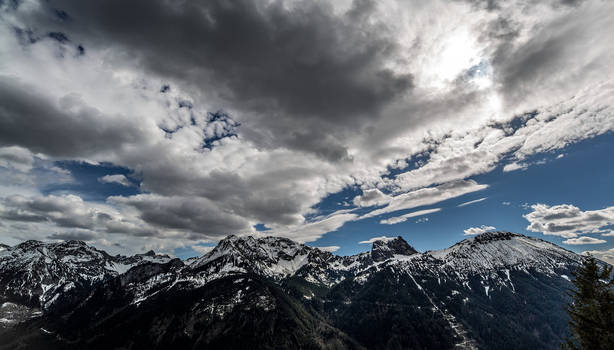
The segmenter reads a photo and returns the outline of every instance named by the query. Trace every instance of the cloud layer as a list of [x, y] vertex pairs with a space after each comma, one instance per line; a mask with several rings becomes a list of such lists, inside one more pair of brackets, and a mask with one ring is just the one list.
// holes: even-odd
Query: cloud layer
[[[533, 232], [540, 232], [546, 235], [552, 235], [571, 238], [565, 242], [575, 242], [569, 244], [581, 244], [582, 240], [575, 240], [571, 239], [583, 234], [599, 233], [605, 236], [612, 235], [613, 232], [610, 226], [614, 224], [614, 207], [608, 207], [600, 210], [584, 211], [574, 205], [566, 204], [551, 206], [544, 204], [536, 204], [531, 206], [532, 211], [524, 216], [530, 223], [526, 229]], [[594, 239], [590, 238], [587, 242]]]
[[[261, 234], [253, 226], [263, 224], [273, 233], [311, 242], [349, 222], [431, 205], [489, 188], [471, 177], [493, 171], [506, 171], [534, 166], [526, 158], [539, 153], [557, 151], [573, 143], [614, 130], [613, 43], [608, 34], [614, 30], [613, 3], [587, 0], [568, 7], [559, 1], [536, 2], [516, 1], [489, 6], [479, 2], [432, 1], [422, 4], [391, 1], [181, 1], [80, 1], [0, 2], [0, 174], [5, 180], [0, 186], [1, 214], [5, 223], [0, 232], [11, 239], [77, 237], [113, 247], [142, 245], [144, 235], [150, 244], [166, 250], [216, 240], [228, 234]], [[130, 179], [114, 173], [100, 177], [100, 183], [136, 187], [140, 194], [109, 196], [104, 203], [90, 202], [80, 193], [42, 193], [46, 184], [72, 181], [65, 169], [54, 168], [56, 160], [116, 165], [130, 170]], [[577, 217], [552, 217], [574, 209], [544, 206], [527, 215], [529, 230], [571, 238], [605, 229], [610, 212], [574, 212]], [[331, 215], [315, 209], [322, 200], [345, 189], [361, 191], [347, 208], [339, 208]], [[386, 224], [411, 217], [406, 214], [381, 221]]]
[[389, 225], [401, 223], [406, 221], [410, 218], [414, 217], [421, 216], [440, 211], [442, 209], [440, 208], [434, 208], [432, 209], [427, 209], [414, 212], [412, 212], [399, 216], [381, 220], [379, 224], [387, 224]]

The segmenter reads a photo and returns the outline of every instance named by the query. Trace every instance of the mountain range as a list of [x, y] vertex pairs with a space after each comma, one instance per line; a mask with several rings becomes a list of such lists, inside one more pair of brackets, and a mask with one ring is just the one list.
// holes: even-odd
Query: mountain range
[[129, 257], [113, 256], [79, 241], [52, 243], [28, 241], [13, 247], [0, 246], [0, 349], [202, 349], [556, 349], [567, 334], [568, 317], [563, 307], [570, 301], [566, 292], [571, 286], [570, 277], [584, 257], [546, 241], [508, 232], [489, 232], [462, 241], [446, 249], [419, 253], [401, 237], [375, 241], [370, 251], [350, 256], [338, 256], [323, 250], [278, 237], [228, 236], [206, 255], [185, 261], [150, 252]]

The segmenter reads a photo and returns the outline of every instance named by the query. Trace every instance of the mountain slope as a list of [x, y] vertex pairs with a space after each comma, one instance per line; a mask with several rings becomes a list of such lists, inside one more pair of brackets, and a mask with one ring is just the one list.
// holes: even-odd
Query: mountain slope
[[[6, 349], [18, 348], [18, 344], [35, 345], [56, 343], [62, 348], [167, 348], [171, 346], [219, 348], [309, 348], [430, 349], [434, 348], [539, 349], [558, 348], [561, 340], [567, 333], [567, 316], [562, 307], [568, 301], [565, 292], [570, 286], [568, 278], [582, 260], [581, 256], [544, 241], [506, 232], [494, 232], [465, 240], [447, 249], [419, 253], [401, 238], [374, 242], [372, 251], [352, 256], [342, 257], [283, 238], [226, 237], [212, 251], [186, 265], [178, 260], [136, 257], [111, 258], [113, 264], [132, 259], [134, 266], [123, 273], [109, 269], [109, 256], [95, 250], [89, 263], [96, 265], [88, 276], [108, 273], [109, 277], [97, 279], [85, 289], [59, 289], [57, 300], [71, 300], [71, 308], [55, 307], [0, 334], [0, 342], [6, 342]], [[48, 271], [55, 263], [38, 259], [35, 270]], [[68, 271], [78, 271], [80, 259], [64, 255], [61, 259], [75, 263]], [[2, 283], [18, 283], [7, 277]]]
[[37, 241], [26, 241], [14, 247], [4, 246], [0, 248], [0, 306], [0, 318], [3, 325], [13, 323], [25, 318], [38, 315], [41, 311], [50, 312], [58, 308], [66, 308], [81, 299], [97, 283], [119, 275], [134, 266], [151, 261], [163, 262], [169, 261], [170, 257], [151, 252], [130, 257], [118, 256], [111, 256], [105, 252], [89, 246], [79, 241], [69, 241], [58, 243], [45, 243]]

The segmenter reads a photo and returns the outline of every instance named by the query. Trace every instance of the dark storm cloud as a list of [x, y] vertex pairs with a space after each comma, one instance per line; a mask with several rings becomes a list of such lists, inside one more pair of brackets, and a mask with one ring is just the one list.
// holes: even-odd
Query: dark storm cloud
[[4, 219], [13, 221], [30, 222], [44, 222], [48, 219], [44, 216], [32, 213], [22, 211], [14, 209], [6, 210], [0, 212], [0, 216]]
[[55, 156], [62, 156], [66, 157], [91, 155], [102, 151], [119, 148], [127, 144], [143, 142], [144, 138], [139, 126], [128, 118], [104, 116], [101, 112], [84, 104], [76, 96], [66, 96], [57, 101], [45, 97], [43, 93], [34, 87], [26, 85], [8, 76], [0, 76], [0, 146], [20, 145], [33, 151]]
[[508, 95], [517, 96], [518, 99], [522, 98], [527, 91], [527, 87], [532, 87], [556, 73], [560, 66], [562, 57], [568, 57], [562, 54], [567, 50], [569, 45], [568, 40], [565, 36], [557, 36], [544, 39], [545, 38], [539, 37], [528, 43], [522, 46], [522, 48], [511, 52], [511, 48], [506, 45], [502, 46], [498, 55], [493, 62], [495, 65], [500, 64], [500, 80], [503, 84]]
[[[149, 176], [145, 178], [142, 188], [167, 196], [198, 196], [207, 198], [215, 203], [219, 207], [224, 208], [231, 212], [263, 222], [286, 224], [297, 224], [297, 215], [303, 208], [304, 204], [308, 199], [307, 195], [296, 188], [294, 181], [307, 181], [313, 174], [313, 170], [308, 168], [272, 169], [264, 173], [256, 174], [249, 178], [245, 178], [237, 174], [219, 170], [214, 170], [206, 177], [195, 177], [190, 168], [168, 168], [161, 164], [165, 169], [147, 169]], [[130, 203], [141, 210], [141, 205], [136, 204], [142, 197]]]
[[132, 206], [139, 210], [141, 219], [155, 226], [167, 229], [185, 230], [199, 234], [206, 234], [210, 236], [222, 237], [232, 233], [240, 232], [249, 229], [249, 225], [245, 220], [238, 216], [220, 211], [211, 201], [199, 198], [171, 197], [161, 197], [146, 195], [140, 195], [131, 197], [113, 197], [114, 202]]
[[303, 150], [314, 153], [322, 158], [334, 161], [349, 160], [349, 156], [346, 147], [338, 143], [338, 141], [332, 136], [325, 136], [325, 138], [312, 131], [302, 132], [296, 131], [293, 132], [287, 137], [286, 144], [290, 147], [297, 150]]
[[371, 113], [411, 87], [411, 76], [398, 76], [381, 65], [381, 60], [395, 51], [395, 44], [386, 37], [386, 27], [367, 24], [369, 2], [361, 1], [345, 16], [335, 15], [331, 6], [320, 2], [297, 3], [295, 8], [288, 9], [280, 2], [262, 5], [246, 0], [228, 0], [170, 2], [141, 0], [128, 2], [113, 0], [80, 2], [51, 1], [52, 7], [62, 9], [75, 20], [65, 25], [70, 30], [78, 29], [85, 34], [83, 39], [101, 46], [121, 45], [142, 64], [160, 74], [190, 81], [199, 86], [205, 77], [209, 88], [216, 86], [228, 88], [234, 101], [240, 101], [253, 107], [261, 106], [267, 109], [274, 106], [288, 113], [327, 119], [349, 119], [358, 114]]
[[[486, 24], [482, 30], [481, 40], [490, 43], [493, 53], [489, 60], [495, 72], [495, 79], [500, 85], [500, 90], [508, 105], [515, 105], [533, 96], [544, 95], [543, 88], [563, 91], [572, 90], [584, 82], [595, 78], [595, 73], [607, 70], [610, 60], [610, 54], [607, 49], [610, 41], [608, 31], [604, 29], [612, 26], [612, 17], [605, 13], [609, 10], [605, 3], [593, 2], [586, 6], [585, 1], [557, 1], [529, 2], [503, 9], [498, 2], [490, 2], [485, 8], [494, 13], [498, 13], [497, 17]], [[539, 14], [548, 15], [548, 11], [544, 11], [544, 4], [559, 15], [554, 19], [536, 25], [532, 18], [539, 20]], [[510, 8], [519, 12], [529, 14], [526, 18], [513, 16]], [[482, 5], [486, 2], [477, 1]]]
[[[346, 14], [335, 14], [332, 5], [321, 2], [297, 2], [290, 8], [280, 2], [267, 4], [246, 0], [181, 1], [177, 2], [139, 0], [129, 2], [113, 0], [80, 2], [68, 1], [52, 1], [47, 4], [49, 16], [38, 15], [25, 20], [43, 32], [61, 32], [87, 47], [112, 48], [126, 62], [133, 62], [155, 74], [194, 87], [207, 98], [216, 97], [223, 108], [230, 108], [248, 113], [251, 125], [260, 131], [246, 130], [244, 136], [264, 147], [286, 147], [312, 153], [332, 161], [347, 158], [345, 147], [338, 140], [344, 136], [338, 130], [340, 125], [347, 129], [358, 130], [364, 121], [378, 117], [380, 110], [412, 88], [412, 76], [407, 74], [398, 74], [385, 67], [384, 61], [391, 61], [398, 49], [396, 39], [386, 24], [372, 16], [375, 7], [371, 1], [357, 0]], [[59, 9], [69, 15], [71, 21], [56, 21], [53, 14]]]

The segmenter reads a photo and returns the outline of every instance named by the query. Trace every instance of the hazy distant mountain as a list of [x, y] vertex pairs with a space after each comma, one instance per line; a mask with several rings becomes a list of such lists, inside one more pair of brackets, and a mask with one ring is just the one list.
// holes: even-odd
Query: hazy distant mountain
[[342, 257], [283, 238], [227, 237], [205, 256], [185, 262], [151, 253], [129, 257], [114, 257], [79, 242], [51, 244], [29, 241], [14, 247], [0, 247], [0, 321], [5, 327], [0, 333], [0, 349], [96, 348], [152, 349], [185, 348], [255, 348], [408, 349], [484, 348], [489, 349], [556, 349], [567, 332], [567, 316], [564, 310], [570, 274], [582, 262], [582, 257], [548, 242], [508, 232], [494, 232], [464, 240], [447, 249], [419, 253], [401, 238], [374, 242], [371, 252]]

